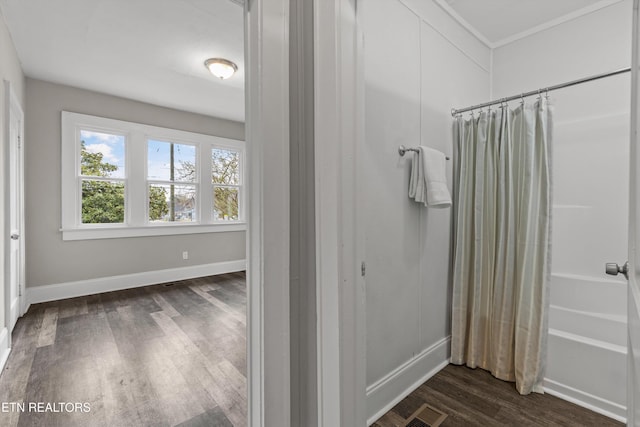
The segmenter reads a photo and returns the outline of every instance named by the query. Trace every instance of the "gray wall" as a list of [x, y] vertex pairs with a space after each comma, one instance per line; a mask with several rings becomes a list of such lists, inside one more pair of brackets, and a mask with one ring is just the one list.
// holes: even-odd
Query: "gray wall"
[[[31, 287], [104, 277], [241, 259], [245, 259], [245, 232], [233, 232], [75, 241], [63, 241], [61, 233], [61, 111], [68, 111], [236, 139], [244, 139], [244, 124], [166, 108], [85, 90], [28, 78], [26, 82], [25, 157], [26, 263], [26, 286]], [[182, 260], [182, 253], [189, 250], [189, 260]]]
[[[2, 138], [4, 148], [5, 105], [4, 80], [10, 82], [21, 104], [24, 112], [24, 94], [25, 80], [17, 54], [14, 47], [3, 17], [0, 12], [0, 138]], [[0, 277], [3, 281], [5, 287], [9, 285], [4, 282], [5, 273], [4, 264], [4, 243], [9, 237], [5, 235], [4, 224], [4, 214], [5, 210], [4, 201], [4, 196], [0, 200], [0, 238], [3, 243], [0, 247]], [[4, 174], [4, 149], [0, 151], [0, 188], [4, 189], [5, 185]], [[0, 331], [5, 327], [4, 322], [4, 289], [0, 294]]]

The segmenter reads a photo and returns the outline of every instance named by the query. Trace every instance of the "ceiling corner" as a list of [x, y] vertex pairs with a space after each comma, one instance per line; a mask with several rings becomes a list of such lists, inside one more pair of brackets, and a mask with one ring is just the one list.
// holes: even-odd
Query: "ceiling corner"
[[450, 16], [460, 25], [482, 43], [488, 48], [492, 50], [495, 48], [495, 43], [493, 43], [487, 38], [474, 26], [465, 19], [452, 8], [446, 0], [431, 0], [434, 2]]

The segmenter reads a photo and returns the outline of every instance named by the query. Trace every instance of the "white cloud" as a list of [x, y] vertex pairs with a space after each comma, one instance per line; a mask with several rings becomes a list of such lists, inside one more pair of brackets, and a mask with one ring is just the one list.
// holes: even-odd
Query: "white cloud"
[[109, 162], [117, 164], [120, 160], [115, 154], [114, 156], [113, 150], [111, 146], [104, 143], [95, 143], [91, 144], [84, 145], [87, 152], [94, 153], [103, 153], [103, 159]]
[[91, 139], [105, 143], [110, 144], [123, 143], [123, 136], [103, 133], [84, 130], [82, 130], [81, 135], [82, 139]]

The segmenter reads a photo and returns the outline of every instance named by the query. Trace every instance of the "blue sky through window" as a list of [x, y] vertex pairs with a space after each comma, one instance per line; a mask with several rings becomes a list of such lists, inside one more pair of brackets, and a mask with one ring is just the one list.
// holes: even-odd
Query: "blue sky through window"
[[125, 178], [125, 137], [122, 135], [118, 135], [84, 130], [80, 130], [80, 139], [84, 142], [86, 151], [93, 153], [102, 153], [102, 163], [108, 163], [117, 166], [117, 170], [109, 173], [109, 176], [115, 178]]
[[[162, 141], [152, 140], [148, 140], [148, 158], [147, 156], [148, 168], [147, 173], [148, 179], [170, 181], [170, 157], [171, 143]], [[174, 143], [174, 181], [190, 182], [194, 182], [195, 178], [196, 146]]]

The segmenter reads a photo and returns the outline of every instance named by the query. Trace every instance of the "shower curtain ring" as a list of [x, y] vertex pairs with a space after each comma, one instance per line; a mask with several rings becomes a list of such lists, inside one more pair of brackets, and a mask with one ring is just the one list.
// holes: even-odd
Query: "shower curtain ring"
[[524, 93], [522, 93], [521, 96], [521, 103], [523, 106], [525, 102], [524, 99]]

